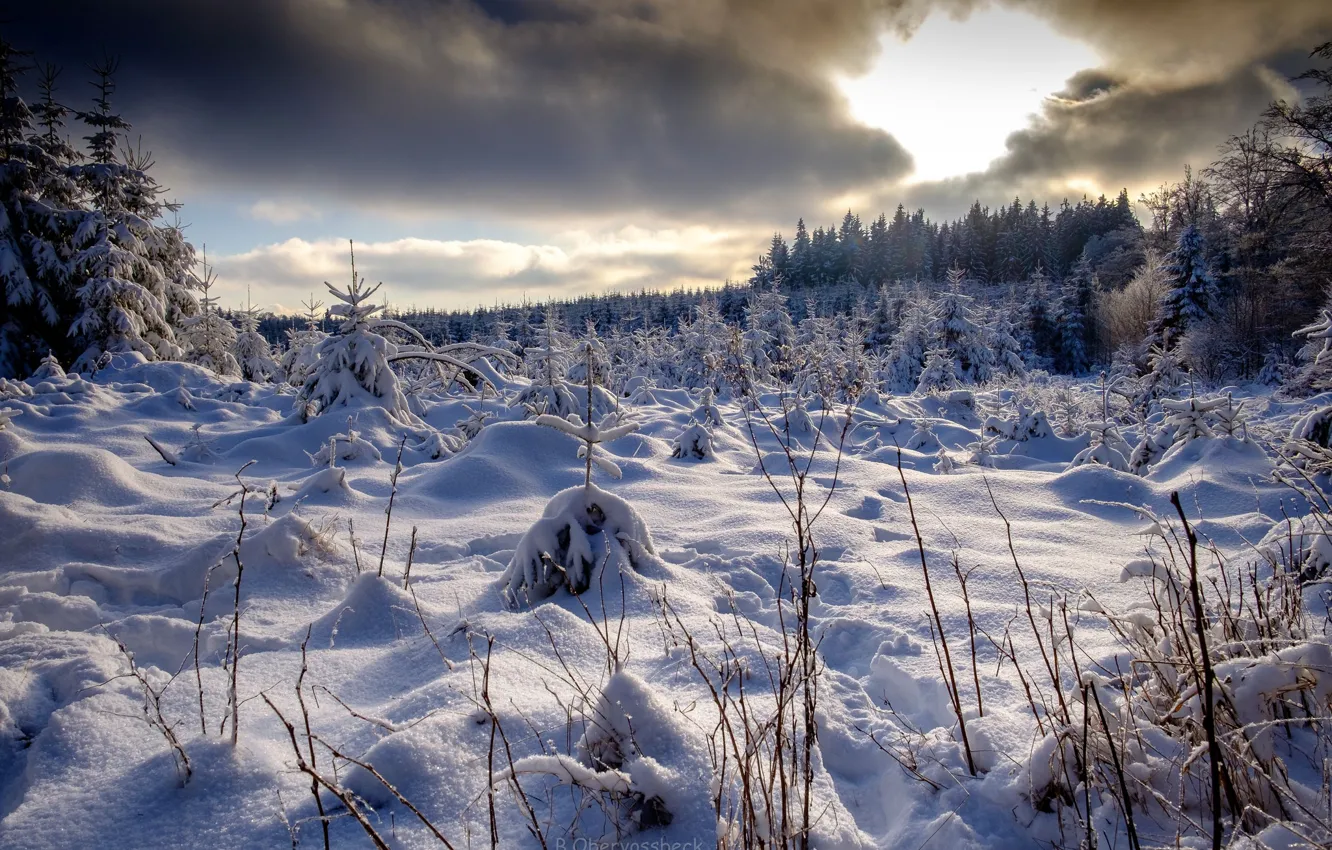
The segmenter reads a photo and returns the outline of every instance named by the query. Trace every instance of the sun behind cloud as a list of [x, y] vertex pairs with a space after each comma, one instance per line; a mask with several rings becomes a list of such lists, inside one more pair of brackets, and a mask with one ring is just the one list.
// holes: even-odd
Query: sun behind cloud
[[988, 8], [961, 20], [934, 14], [905, 42], [890, 34], [883, 38], [881, 55], [870, 71], [861, 77], [837, 80], [854, 116], [864, 124], [891, 132], [913, 157], [916, 166], [909, 182], [939, 180], [981, 170], [1004, 153], [1007, 135], [1025, 126], [1047, 97], [1062, 89], [1067, 79], [1077, 71], [1096, 65], [1099, 58], [1091, 48], [1056, 33], [1047, 22], [1028, 14], [1003, 8]]

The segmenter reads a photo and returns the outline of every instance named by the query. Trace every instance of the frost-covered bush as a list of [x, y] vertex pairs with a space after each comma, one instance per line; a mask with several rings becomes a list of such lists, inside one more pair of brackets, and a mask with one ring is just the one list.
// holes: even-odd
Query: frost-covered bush
[[379, 450], [356, 431], [353, 418], [349, 416], [346, 434], [336, 434], [315, 453], [309, 455], [313, 466], [325, 466], [334, 465], [336, 461], [351, 462], [362, 460], [373, 462], [383, 460]]
[[1145, 428], [1143, 437], [1134, 448], [1129, 457], [1129, 472], [1140, 475], [1145, 475], [1149, 470], [1174, 444], [1174, 437], [1173, 430], [1169, 428], [1160, 428], [1153, 431]]
[[705, 460], [713, 457], [715, 453], [712, 444], [712, 434], [707, 425], [697, 422], [687, 426], [672, 442], [672, 457], [680, 459], [695, 460]]
[[936, 473], [943, 474], [951, 474], [957, 467], [957, 463], [946, 449], [940, 447], [936, 455], [936, 459], [933, 465], [933, 469]]
[[930, 419], [920, 418], [912, 421], [913, 430], [904, 444], [902, 448], [918, 451], [934, 451], [941, 447], [938, 439], [933, 429], [933, 423]]
[[637, 422], [623, 422], [603, 428], [572, 415], [567, 419], [549, 415], [538, 416], [536, 424], [557, 429], [583, 442], [577, 455], [585, 461], [585, 484], [557, 494], [547, 505], [542, 517], [529, 529], [520, 542], [504, 575], [507, 596], [512, 603], [540, 600], [562, 587], [577, 595], [588, 588], [597, 559], [594, 553], [594, 540], [602, 563], [616, 567], [635, 567], [645, 554], [655, 554], [647, 528], [640, 516], [623, 500], [598, 488], [591, 482], [594, 465], [616, 479], [622, 475], [619, 466], [596, 451], [598, 446], [638, 430]]
[[502, 577], [507, 597], [512, 604], [531, 603], [547, 597], [562, 588], [575, 595], [588, 590], [597, 564], [604, 564], [605, 569], [635, 568], [647, 556], [656, 555], [650, 533], [641, 516], [624, 500], [589, 483], [562, 491], [550, 500], [541, 517], [522, 537]]
[[691, 414], [691, 421], [705, 425], [721, 427], [725, 425], [720, 410], [715, 403], [714, 391], [709, 387], [704, 387], [699, 396], [699, 404]]
[[570, 753], [546, 751], [519, 759], [494, 779], [496, 783], [543, 775], [568, 790], [552, 796], [582, 798], [574, 806], [573, 818], [588, 820], [574, 829], [594, 835], [609, 828], [617, 838], [616, 844], [633, 845], [632, 836], [641, 831], [662, 829], [679, 819], [691, 824], [716, 815], [699, 807], [698, 783], [707, 783], [706, 761], [700, 746], [692, 746], [674, 711], [660, 699], [646, 683], [631, 673], [617, 669], [608, 679], [600, 695], [586, 705], [578, 723], [585, 731]]
[[464, 441], [469, 441], [475, 438], [489, 421], [495, 418], [495, 412], [463, 405], [468, 412], [468, 416], [454, 423]]
[[1069, 469], [1089, 464], [1098, 464], [1123, 472], [1131, 471], [1129, 459], [1133, 452], [1118, 431], [1117, 426], [1108, 422], [1093, 422], [1088, 425], [1091, 439], [1089, 446], [1078, 453], [1070, 463]]
[[[1035, 807], [1080, 806], [1122, 824], [1135, 811], [1141, 845], [1205, 846], [1206, 841], [1238, 847], [1327, 846], [1332, 840], [1332, 821], [1323, 805], [1309, 803], [1325, 795], [1326, 725], [1332, 718], [1332, 644], [1303, 604], [1298, 569], [1289, 569], [1288, 550], [1297, 552], [1296, 561], [1324, 570], [1330, 552], [1324, 537], [1303, 535], [1305, 527], [1276, 528], [1256, 550], [1268, 563], [1228, 565], [1218, 552], [1191, 544], [1193, 530], [1144, 512], [1149, 516], [1147, 557], [1126, 564], [1120, 581], [1143, 581], [1143, 599], [1114, 611], [1087, 594], [1080, 615], [1105, 619], [1122, 646], [1112, 667], [1084, 665], [1045, 718], [1046, 731], [1032, 751], [1025, 781]], [[1057, 644], [1049, 651], [1072, 654]], [[1184, 512], [1176, 494], [1173, 506]]]

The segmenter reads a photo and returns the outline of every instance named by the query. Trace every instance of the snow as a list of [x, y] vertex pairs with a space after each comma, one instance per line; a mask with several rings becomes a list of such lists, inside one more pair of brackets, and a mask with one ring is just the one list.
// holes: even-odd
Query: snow
[[[4, 396], [0, 446], [0, 847], [289, 846], [291, 824], [305, 847], [320, 841], [308, 778], [297, 772], [289, 738], [260, 692], [302, 729], [295, 688], [308, 629], [304, 699], [316, 734], [376, 769], [458, 846], [488, 842], [488, 790], [493, 787], [500, 847], [536, 847], [509, 774], [531, 795], [550, 838], [615, 839], [615, 817], [638, 838], [713, 845], [719, 832], [710, 741], [717, 710], [684, 645], [665, 636], [664, 603], [704, 651], [718, 653], [727, 634], [753, 706], [770, 698], [771, 684], [755, 646], [778, 647], [790, 610], [792, 519], [759, 469], [752, 438], [781, 492], [791, 492], [785, 440], [804, 471], [823, 411], [764, 390], [748, 420], [738, 400], [668, 388], [595, 403], [622, 406], [618, 418], [590, 424], [545, 410], [533, 422], [516, 398], [548, 384], [515, 379], [480, 416], [475, 398], [425, 393], [419, 422], [403, 422], [389, 401], [301, 421], [289, 386], [234, 383], [196, 366], [117, 355], [90, 380], [47, 372]], [[1060, 841], [1060, 825], [1036, 792], [1058, 783], [1057, 741], [1039, 732], [1012, 664], [980, 646], [984, 717], [976, 712], [965, 646], [969, 621], [950, 565], [956, 552], [978, 628], [998, 637], [1008, 629], [1031, 674], [1038, 666], [1004, 526], [1049, 623], [1066, 612], [1086, 663], [1112, 667], [1125, 651], [1106, 620], [1154, 628], [1143, 588], [1168, 586], [1146, 546], [1162, 544], [1138, 506], [1169, 519], [1176, 490], [1201, 535], [1240, 563], [1293, 550], [1301, 566], [1327, 570], [1332, 543], [1275, 472], [1271, 445], [1219, 431], [1212, 399], [1167, 403], [1175, 435], [1134, 475], [1125, 448], [1146, 439], [1141, 426], [1083, 421], [1062, 437], [1027, 396], [984, 389], [953, 395], [887, 397], [855, 409], [845, 454], [834, 451], [844, 411], [830, 407], [804, 480], [812, 506], [828, 503], [815, 524], [817, 590], [810, 615], [822, 665], [814, 771], [815, 847], [1024, 846]], [[1247, 720], [1269, 722], [1271, 695], [1298, 686], [1327, 703], [1331, 660], [1326, 640], [1276, 648], [1266, 660], [1237, 655], [1217, 666]], [[924, 612], [930, 609], [898, 466], [906, 478], [957, 670], [979, 775], [969, 775]], [[434, 838], [372, 774], [346, 764], [340, 778], [394, 847], [431, 847]], [[220, 733], [229, 683], [222, 667], [233, 609], [242, 466], [248, 462], [242, 559], [239, 746]], [[1253, 433], [1309, 436], [1319, 405], [1248, 396], [1236, 390]], [[122, 641], [154, 684], [195, 771], [183, 787], [164, 737], [144, 722], [142, 693], [111, 636]], [[362, 830], [327, 793], [333, 846], [370, 846]], [[588, 482], [576, 444], [590, 440], [623, 477]], [[1122, 820], [1109, 798], [1094, 804], [1103, 847], [1124, 839]], [[408, 436], [379, 576], [394, 455]], [[586, 411], [586, 389], [557, 382], [569, 411]], [[1144, 783], [1163, 775], [1160, 763], [1132, 754]], [[1109, 683], [1100, 689], [1113, 725], [1124, 707]], [[485, 660], [496, 726], [480, 701]], [[488, 773], [492, 728], [507, 737], [513, 765], [499, 742]], [[915, 758], [916, 778], [883, 748]], [[411, 451], [431, 436], [448, 451]]]

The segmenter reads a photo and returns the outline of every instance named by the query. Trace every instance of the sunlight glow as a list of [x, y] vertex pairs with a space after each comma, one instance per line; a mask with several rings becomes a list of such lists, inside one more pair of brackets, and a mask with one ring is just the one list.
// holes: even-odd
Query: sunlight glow
[[1043, 99], [1062, 89], [1067, 78], [1080, 69], [1097, 66], [1097, 56], [1089, 47], [1056, 34], [1046, 23], [1028, 14], [992, 7], [959, 21], [935, 14], [905, 44], [893, 35], [884, 36], [881, 54], [872, 70], [862, 77], [838, 81], [856, 120], [891, 133], [914, 156], [916, 168], [910, 182], [936, 180], [981, 170], [1003, 153], [1006, 136], [1025, 126], [1030, 115], [1039, 111]]

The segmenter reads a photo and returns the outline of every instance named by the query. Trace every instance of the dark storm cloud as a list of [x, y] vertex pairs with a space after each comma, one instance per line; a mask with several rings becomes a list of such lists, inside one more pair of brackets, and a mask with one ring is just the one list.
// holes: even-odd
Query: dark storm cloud
[[49, 0], [12, 10], [3, 32], [19, 46], [69, 68], [63, 97], [72, 100], [87, 94], [77, 77], [86, 62], [108, 51], [123, 57], [116, 100], [150, 147], [208, 179], [414, 205], [482, 207], [510, 214], [637, 212], [716, 215], [763, 209], [781, 199], [795, 205], [902, 175], [910, 157], [887, 134], [853, 123], [829, 80], [828, 69], [854, 67], [873, 54], [872, 7], [855, 2], [825, 9], [801, 2], [491, 0], [481, 3], [347, 0], [91, 3]]

